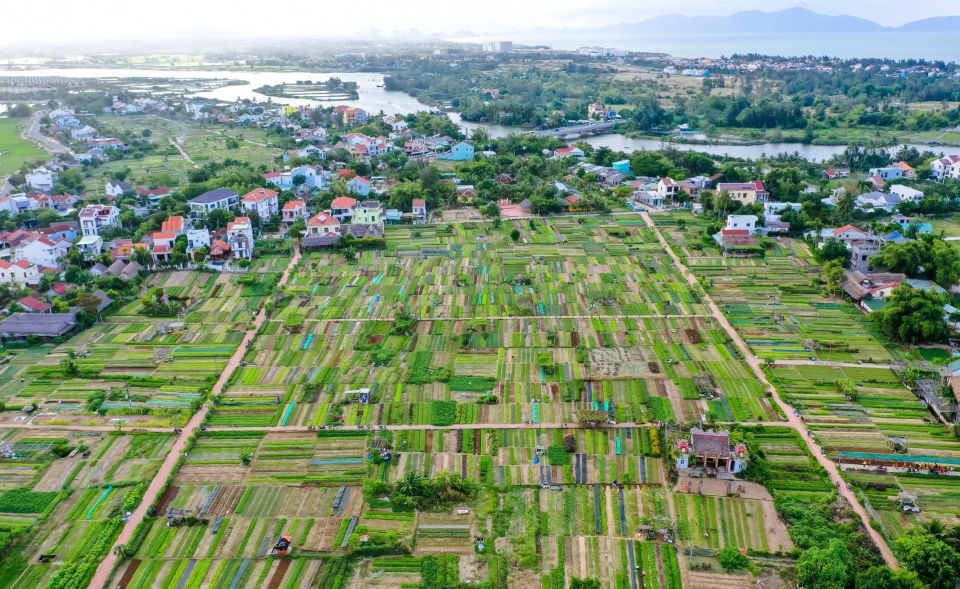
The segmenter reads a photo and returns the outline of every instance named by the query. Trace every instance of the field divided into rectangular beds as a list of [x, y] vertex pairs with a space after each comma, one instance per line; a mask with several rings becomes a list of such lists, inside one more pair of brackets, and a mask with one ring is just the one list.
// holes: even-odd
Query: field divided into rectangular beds
[[[835, 458], [841, 452], [891, 453], [891, 438], [906, 438], [908, 444], [907, 455], [913, 455], [960, 459], [960, 442], [947, 427], [934, 421], [925, 405], [900, 380], [897, 374], [889, 368], [868, 367], [782, 366], [769, 370], [772, 380], [786, 400], [800, 408], [817, 441]], [[856, 390], [855, 399], [843, 393], [838, 383], [850, 383]]]
[[5, 558], [0, 565], [0, 587], [66, 586], [57, 584], [73, 578], [82, 586], [93, 572], [88, 563], [96, 564], [106, 553], [122, 526], [122, 513], [132, 508], [145, 489], [145, 482], [153, 477], [173, 442], [173, 436], [166, 434], [119, 434], [79, 433], [48, 428], [42, 431], [0, 430], [4, 455], [0, 475], [0, 543], [4, 548]]
[[820, 276], [820, 269], [803, 243], [786, 239], [777, 241], [763, 258], [723, 258], [715, 245], [706, 245], [702, 235], [709, 221], [687, 214], [655, 215], [654, 220], [683, 259], [757, 356], [763, 359], [806, 359], [811, 356], [830, 361], [889, 362], [895, 357], [873, 334], [875, 329], [851, 303], [823, 297], [821, 288], [811, 283]]
[[[206, 273], [185, 271], [152, 274], [146, 281], [145, 289], [161, 288], [169, 295], [184, 299], [190, 310], [180, 317], [151, 317], [143, 314], [142, 301], [137, 299], [109, 314], [106, 320], [96, 324], [57, 346], [41, 346], [12, 350], [12, 360], [0, 368], [0, 397], [10, 409], [38, 403], [41, 415], [35, 423], [99, 425], [110, 419], [120, 419], [141, 425], [165, 426], [185, 423], [222, 372], [243, 336], [243, 327], [271, 288], [271, 274], [254, 271], [243, 275]], [[254, 278], [253, 287], [242, 283]], [[258, 263], [266, 266], [268, 258]]]
[[308, 253], [287, 288], [295, 296], [294, 303], [283, 313], [305, 313], [307, 319], [389, 318], [396, 303], [402, 303], [424, 318], [466, 318], [521, 315], [689, 314], [703, 312], [703, 306], [655, 244], [633, 234], [648, 233], [639, 227], [621, 226], [611, 218], [606, 221], [626, 237], [614, 238], [593, 218], [580, 225], [572, 221], [536, 221], [557, 230], [553, 245], [509, 241], [507, 226], [496, 231], [490, 224], [416, 228], [387, 227], [387, 250], [362, 254], [357, 264], [330, 263], [330, 254]]
[[[574, 421], [576, 411], [585, 404], [601, 403], [617, 421], [635, 422], [706, 419], [711, 416], [720, 421], [774, 420], [778, 414], [745, 364], [732, 356], [724, 333], [709, 319], [620, 318], [527, 318], [463, 321], [419, 321], [411, 335], [393, 335], [391, 321], [308, 323], [302, 333], [290, 333], [273, 321], [253, 343], [232, 385], [221, 398], [211, 423], [215, 425], [427, 425], [443, 425], [432, 417], [434, 402], [457, 402], [456, 420], [461, 423], [558, 423]], [[487, 394], [495, 395], [499, 403], [476, 405]], [[364, 389], [368, 403], [356, 405]]]

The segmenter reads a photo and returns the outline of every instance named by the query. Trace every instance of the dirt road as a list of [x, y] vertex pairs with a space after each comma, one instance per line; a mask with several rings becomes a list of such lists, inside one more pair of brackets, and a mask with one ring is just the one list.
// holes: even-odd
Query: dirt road
[[[837, 487], [840, 494], [844, 497], [861, 520], [866, 532], [877, 547], [887, 565], [893, 568], [898, 568], [898, 562], [883, 537], [871, 525], [869, 516], [862, 505], [852, 491], [847, 489], [836, 464], [825, 455], [821, 447], [812, 440], [806, 426], [794, 412], [792, 407], [783, 401], [775, 387], [769, 382], [762, 369], [762, 361], [755, 355], [705, 290], [703, 296], [714, 317], [735, 343], [756, 377], [763, 383], [787, 419], [787, 426], [799, 432], [810, 452], [829, 474], [830, 479]], [[698, 280], [682, 262], [653, 222], [649, 214], [645, 212], [640, 214], [647, 226], [653, 230], [662, 246], [671, 258], [675, 266], [692, 286], [699, 285]]]
[[[125, 545], [129, 543], [139, 525], [144, 519], [150, 506], [155, 503], [175, 469], [180, 456], [184, 454], [189, 438], [194, 435], [205, 420], [211, 406], [209, 401], [194, 415], [183, 429], [182, 433], [175, 442], [156, 475], [151, 482], [141, 502], [123, 528], [115, 543], [96, 571], [89, 585], [91, 589], [105, 589], [112, 573], [119, 560], [113, 549], [118, 545]], [[223, 389], [243, 359], [248, 347], [268, 316], [262, 304], [253, 325], [245, 334], [243, 339], [211, 391], [210, 398], [216, 397]], [[285, 285], [301, 254], [298, 247], [277, 284], [281, 287]]]
[[42, 134], [40, 131], [40, 119], [47, 114], [46, 111], [37, 111], [32, 116], [30, 125], [23, 132], [22, 137], [37, 144], [42, 148], [54, 155], [61, 154], [73, 154], [72, 150], [55, 139]]

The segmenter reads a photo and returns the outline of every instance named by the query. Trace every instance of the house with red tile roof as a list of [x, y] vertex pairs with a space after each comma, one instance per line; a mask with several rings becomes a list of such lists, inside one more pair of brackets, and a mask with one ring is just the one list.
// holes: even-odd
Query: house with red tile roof
[[761, 181], [751, 181], [753, 182], [730, 183], [718, 183], [716, 188], [718, 192], [725, 192], [730, 198], [739, 202], [744, 205], [750, 204], [763, 203], [767, 201], [769, 195]]
[[332, 199], [330, 213], [342, 223], [348, 222], [352, 220], [354, 210], [358, 203], [357, 199], [346, 196], [342, 196]]
[[564, 146], [566, 147], [559, 148], [555, 150], [553, 155], [555, 159], [560, 159], [570, 157], [581, 158], [585, 157], [584, 152], [576, 146]]
[[171, 232], [177, 235], [185, 234], [185, 219], [181, 216], [169, 216], [162, 224], [161, 231], [167, 232]]
[[285, 203], [281, 211], [282, 221], [286, 226], [290, 226], [298, 219], [306, 219], [308, 215], [306, 203], [302, 200], [292, 200]]
[[6, 260], [0, 260], [0, 283], [14, 285], [19, 287], [32, 286], [39, 284], [42, 277], [42, 273], [39, 267], [25, 260], [23, 260], [13, 263]]
[[241, 205], [244, 211], [249, 212], [256, 212], [260, 219], [265, 220], [274, 215], [279, 214], [278, 192], [264, 188], [257, 188], [244, 195], [241, 200]]
[[29, 295], [18, 300], [18, 303], [24, 308], [24, 312], [33, 313], [48, 313], [54, 306], [41, 300], [32, 295]]

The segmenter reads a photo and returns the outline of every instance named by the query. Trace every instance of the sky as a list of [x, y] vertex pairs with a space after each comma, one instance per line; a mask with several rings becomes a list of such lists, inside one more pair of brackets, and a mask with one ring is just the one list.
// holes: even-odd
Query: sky
[[393, 31], [414, 29], [427, 33], [452, 33], [470, 31], [479, 34], [536, 28], [589, 27], [640, 21], [663, 14], [720, 15], [755, 9], [769, 11], [798, 6], [826, 14], [847, 14], [871, 18], [882, 25], [893, 26], [928, 17], [960, 13], [960, 4], [928, 1], [906, 2], [899, 0], [630, 0], [486, 0], [482, 2], [451, 2], [447, 0], [362, 0], [358, 4], [327, 1], [285, 4], [264, 3], [260, 0], [168, 0], [126, 3], [115, 0], [45, 0], [40, 6], [29, 2], [4, 2], [0, 18], [4, 23], [0, 44], [41, 48], [46, 43], [61, 44], [87, 40], [176, 39], [309, 37], [342, 36], [378, 29], [384, 37]]

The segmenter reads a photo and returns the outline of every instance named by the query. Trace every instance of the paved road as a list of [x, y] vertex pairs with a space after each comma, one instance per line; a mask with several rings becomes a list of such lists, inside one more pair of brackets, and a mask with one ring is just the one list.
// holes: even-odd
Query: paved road
[[24, 130], [22, 137], [31, 141], [55, 155], [60, 154], [73, 154], [72, 150], [55, 139], [42, 134], [40, 130], [40, 119], [47, 114], [46, 111], [37, 111], [32, 116], [31, 122], [27, 129]]
[[[177, 466], [180, 457], [186, 450], [189, 438], [194, 435], [205, 420], [211, 405], [207, 403], [195, 414], [184, 428], [182, 434], [178, 437], [159, 470], [151, 482], [141, 502], [123, 528], [114, 545], [97, 569], [89, 585], [90, 589], [105, 589], [118, 559], [114, 551], [115, 546], [129, 544], [137, 528], [144, 520], [150, 507], [155, 504]], [[211, 391], [210, 397], [213, 398], [220, 394], [235, 371], [242, 361], [248, 347], [268, 316], [262, 303], [253, 325], [245, 334], [244, 338]], [[287, 281], [291, 272], [300, 258], [300, 251], [298, 247], [277, 284], [282, 287]]]
[[[762, 362], [751, 350], [708, 293], [704, 292], [703, 299], [711, 310], [715, 318], [735, 343], [755, 375], [765, 386], [787, 419], [787, 425], [800, 433], [810, 452], [828, 473], [831, 481], [836, 485], [840, 494], [844, 497], [861, 520], [865, 530], [879, 550], [886, 564], [892, 568], [898, 568], [898, 561], [879, 532], [873, 528], [868, 514], [853, 492], [847, 488], [836, 464], [826, 456], [820, 446], [812, 440], [806, 426], [794, 412], [793, 408], [783, 400], [776, 389], [767, 379], [762, 369]], [[645, 223], [654, 231], [661, 244], [672, 259], [675, 266], [685, 277], [691, 287], [699, 284], [697, 279], [683, 263], [667, 242], [648, 214], [641, 213]]]

